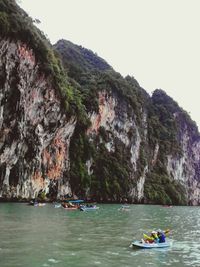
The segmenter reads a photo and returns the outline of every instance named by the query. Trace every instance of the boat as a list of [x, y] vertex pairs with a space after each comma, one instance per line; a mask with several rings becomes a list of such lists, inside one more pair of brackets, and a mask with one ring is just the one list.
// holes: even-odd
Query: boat
[[123, 205], [117, 210], [122, 211], [130, 211], [130, 206], [126, 205]]
[[54, 208], [60, 208], [61, 207], [61, 203], [54, 203]]
[[76, 200], [70, 199], [66, 200], [64, 200], [61, 205], [65, 210], [75, 210], [80, 209], [81, 202], [82, 203], [84, 202], [84, 200], [80, 200], [78, 199]]
[[77, 207], [65, 207], [61, 206], [66, 210], [77, 210], [79, 208]]
[[77, 204], [81, 205], [79, 204], [84, 202], [84, 200], [81, 200], [77, 199], [78, 200], [66, 200], [67, 203]]
[[169, 242], [159, 243], [147, 243], [140, 241], [135, 241], [133, 242], [132, 242], [131, 246], [134, 247], [147, 249], [158, 248], [165, 248], [170, 246], [170, 243]]
[[38, 205], [36, 206], [42, 207], [46, 205], [46, 203], [38, 203]]
[[100, 208], [95, 205], [81, 205], [80, 207], [80, 211], [94, 211], [99, 209]]
[[62, 207], [66, 210], [77, 210], [78, 208], [78, 206], [73, 204], [69, 202], [67, 203], [62, 203]]
[[130, 208], [130, 206], [126, 204], [125, 204], [120, 207], [124, 208]]
[[36, 207], [42, 207], [46, 205], [46, 203], [40, 203], [36, 201], [31, 201], [30, 200], [29, 205]]

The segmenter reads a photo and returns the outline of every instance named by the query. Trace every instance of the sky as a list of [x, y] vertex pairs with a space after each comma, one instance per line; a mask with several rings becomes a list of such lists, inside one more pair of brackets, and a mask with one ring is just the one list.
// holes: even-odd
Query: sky
[[90, 49], [108, 62], [115, 70], [124, 76], [129, 75], [134, 76], [141, 86], [150, 94], [156, 89], [162, 89], [177, 102], [185, 110], [189, 113], [191, 117], [197, 124], [200, 130], [200, 111], [199, 107], [200, 91], [200, 77], [199, 73], [200, 69], [200, 15], [199, 17], [200, 4], [200, 0], [17, 0], [18, 4], [34, 19], [38, 19], [42, 22], [37, 25], [47, 36], [53, 45], [60, 39], [65, 39], [89, 49]]

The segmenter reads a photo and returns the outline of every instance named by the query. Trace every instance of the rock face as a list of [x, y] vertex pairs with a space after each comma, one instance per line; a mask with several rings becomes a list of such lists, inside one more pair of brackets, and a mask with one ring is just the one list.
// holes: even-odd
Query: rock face
[[1, 40], [0, 45], [0, 125], [1, 129], [0, 144], [0, 196], [4, 198], [35, 198], [40, 192], [44, 192], [53, 195], [70, 193], [70, 188], [67, 177], [69, 168], [69, 158], [68, 154], [70, 139], [73, 133], [76, 122], [74, 117], [68, 120], [61, 109], [60, 100], [56, 93], [55, 88], [52, 88], [51, 78], [47, 78], [40, 72], [33, 52], [20, 42], [14, 42], [7, 40]]
[[[125, 100], [121, 98], [115, 93], [111, 94], [105, 91], [100, 91], [98, 97], [99, 95], [99, 113], [93, 113], [90, 115], [91, 125], [87, 132], [88, 136], [93, 140], [99, 135], [99, 130], [103, 128], [105, 132], [109, 133], [108, 136], [104, 142], [100, 138], [100, 143], [104, 143], [107, 150], [109, 152], [115, 153], [119, 144], [124, 147], [121, 153], [127, 153], [128, 156], [130, 172], [129, 173], [130, 179], [129, 184], [128, 195], [124, 198], [128, 198], [134, 200], [140, 201], [144, 196], [144, 187], [145, 175], [148, 169], [148, 165], [145, 165], [142, 171], [141, 175], [142, 176], [138, 175], [139, 163], [138, 163], [140, 155], [141, 142], [146, 140], [147, 119], [147, 115], [145, 111], [143, 111], [142, 116], [143, 116], [142, 125], [138, 126], [136, 121], [136, 117], [133, 110], [130, 113], [130, 107]], [[121, 177], [122, 181], [123, 184], [123, 177]]]
[[[90, 121], [90, 126], [79, 130], [76, 116], [69, 116], [61, 107], [61, 100], [57, 91], [54, 87], [50, 76], [45, 76], [40, 69], [33, 51], [20, 41], [15, 42], [8, 39], [1, 39], [0, 44], [0, 181], [0, 197], [4, 199], [27, 199], [34, 198], [44, 193], [50, 198], [58, 198], [62, 195], [73, 195], [101, 201], [125, 201], [141, 203], [171, 203], [196, 205], [200, 204], [200, 138], [197, 128], [178, 107], [172, 109], [164, 106], [165, 100], [159, 105], [153, 104], [153, 108], [149, 106], [151, 98], [146, 94], [139, 107], [134, 108], [129, 98], [113, 88], [106, 89], [102, 87], [96, 91], [98, 110], [89, 110], [87, 115]], [[164, 112], [170, 116], [170, 120], [163, 120]], [[157, 98], [165, 99], [165, 94], [159, 93]], [[87, 56], [91, 61], [91, 53], [87, 54], [86, 50], [81, 48]], [[106, 63], [98, 61], [97, 68], [100, 62], [107, 67]], [[84, 71], [90, 71], [92, 64]], [[127, 86], [126, 82], [121, 82], [122, 86]], [[72, 77], [78, 83], [82, 86], [79, 80]], [[84, 63], [83, 57], [80, 64]], [[173, 101], [168, 99], [171, 105]]]
[[[136, 121], [134, 111], [130, 114], [127, 103], [121, 99], [115, 94], [111, 95], [103, 91], [99, 93], [99, 113], [90, 114], [91, 126], [86, 133], [94, 140], [94, 136], [99, 134], [99, 130], [102, 126], [108, 133], [111, 133], [105, 143], [105, 145], [108, 151], [115, 151], [116, 147], [116, 140], [120, 140], [124, 145], [129, 156], [130, 164], [131, 167], [130, 172], [129, 190], [126, 197], [131, 201], [142, 202], [148, 202], [145, 195], [144, 185], [148, 180], [152, 170], [159, 175], [163, 174], [157, 171], [157, 167], [161, 160], [165, 168], [165, 174], [171, 182], [177, 182], [178, 187], [181, 187], [185, 190], [183, 194], [185, 195], [186, 203], [192, 205], [200, 205], [200, 137], [196, 126], [188, 122], [183, 114], [179, 112], [173, 113], [174, 119], [177, 126], [177, 131], [176, 140], [179, 145], [180, 153], [174, 153], [173, 149], [165, 152], [164, 159], [160, 160], [161, 154], [161, 142], [156, 143], [153, 148], [149, 142], [148, 131], [147, 110], [142, 110], [142, 125], [138, 125]], [[141, 148], [145, 150], [146, 160], [141, 169]], [[88, 173], [92, 173], [91, 168], [90, 168]], [[130, 132], [135, 134], [130, 136]], [[91, 158], [89, 162], [93, 162]]]
[[167, 170], [169, 175], [175, 180], [185, 185], [187, 194], [188, 203], [192, 205], [200, 205], [200, 138], [196, 128], [192, 126], [186, 122], [182, 115], [178, 114], [174, 114], [178, 125], [179, 125], [179, 132], [178, 134], [181, 146], [182, 153], [178, 157], [169, 154], [167, 157]]

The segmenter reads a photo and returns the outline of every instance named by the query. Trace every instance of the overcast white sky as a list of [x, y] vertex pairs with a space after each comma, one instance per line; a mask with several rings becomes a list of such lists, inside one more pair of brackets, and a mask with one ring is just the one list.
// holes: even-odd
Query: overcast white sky
[[53, 44], [58, 40], [62, 38], [90, 49], [106, 60], [113, 68], [124, 76], [129, 75], [134, 76], [145, 90], [150, 93], [159, 88], [163, 89], [189, 113], [200, 129], [200, 111], [199, 107], [200, 91], [200, 14], [200, 0], [17, 0], [22, 8], [33, 18], [39, 19], [41, 23], [38, 27], [45, 33]]

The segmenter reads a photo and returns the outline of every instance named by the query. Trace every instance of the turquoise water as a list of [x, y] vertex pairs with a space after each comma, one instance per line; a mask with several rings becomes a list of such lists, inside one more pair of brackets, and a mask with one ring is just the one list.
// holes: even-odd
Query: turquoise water
[[[97, 266], [108, 267], [118, 267], [171, 266], [175, 267], [192, 266], [200, 266], [200, 207], [180, 207], [166, 208], [161, 206], [141, 205], [130, 205], [130, 211], [118, 211], [120, 205], [101, 205], [98, 211], [83, 212], [77, 211], [67, 211], [61, 208], [55, 209], [50, 203], [43, 207], [35, 207], [24, 204], [8, 203], [0, 203], [0, 267], [82, 267], [93, 267]], [[170, 248], [146, 250], [129, 248], [131, 241], [141, 239], [142, 233], [158, 228], [165, 229], [170, 228], [172, 231], [169, 237], [172, 244]]]

